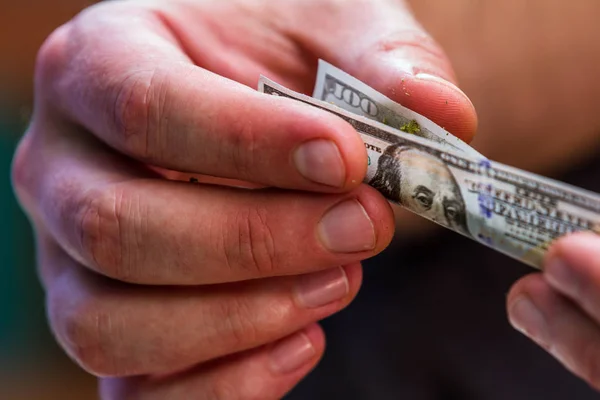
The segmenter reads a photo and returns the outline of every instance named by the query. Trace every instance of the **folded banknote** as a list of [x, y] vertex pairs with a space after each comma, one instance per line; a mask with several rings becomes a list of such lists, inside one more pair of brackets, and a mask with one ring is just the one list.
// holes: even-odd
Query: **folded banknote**
[[260, 78], [258, 91], [299, 101], [337, 115], [355, 128], [365, 144], [369, 162], [365, 182], [378, 190], [388, 199], [419, 215], [536, 268], [541, 268], [544, 256], [551, 243], [561, 236], [578, 231], [591, 231], [600, 234], [600, 196], [592, 192], [488, 160], [465, 143], [424, 117], [394, 102], [361, 82], [325, 62], [321, 62], [313, 97], [294, 92], [264, 77]]

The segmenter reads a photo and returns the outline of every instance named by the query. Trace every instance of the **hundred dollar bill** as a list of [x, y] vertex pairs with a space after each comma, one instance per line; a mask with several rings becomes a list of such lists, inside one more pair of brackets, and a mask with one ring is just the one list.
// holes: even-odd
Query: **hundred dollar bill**
[[313, 97], [320, 100], [328, 102], [353, 113], [381, 122], [394, 128], [402, 130], [433, 141], [441, 145], [469, 155], [482, 156], [476, 150], [438, 125], [421, 115], [397, 103], [345, 72], [322, 60], [319, 60], [319, 65]]
[[378, 190], [388, 199], [419, 215], [536, 268], [541, 268], [544, 255], [552, 241], [564, 235], [579, 231], [590, 231], [600, 234], [600, 196], [595, 193], [494, 162], [487, 160], [484, 156], [466, 154], [444, 145], [404, 132], [322, 101], [292, 91], [261, 76], [259, 83], [259, 91], [272, 95], [293, 99], [332, 113], [350, 123], [360, 135], [368, 152], [368, 170], [365, 181]]

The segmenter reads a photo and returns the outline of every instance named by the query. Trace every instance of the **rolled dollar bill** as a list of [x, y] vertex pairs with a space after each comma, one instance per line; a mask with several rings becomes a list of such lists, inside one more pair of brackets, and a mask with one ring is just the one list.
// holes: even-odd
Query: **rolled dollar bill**
[[600, 196], [592, 192], [491, 161], [480, 155], [467, 154], [450, 146], [398, 130], [384, 124], [341, 108], [328, 102], [312, 98], [288, 89], [262, 76], [259, 81], [259, 91], [299, 101], [332, 113], [343, 119], [353, 126], [364, 141], [369, 160], [365, 182], [378, 190], [388, 199], [419, 215], [536, 268], [541, 268], [544, 255], [552, 242], [563, 235], [579, 231], [591, 231], [600, 234]]

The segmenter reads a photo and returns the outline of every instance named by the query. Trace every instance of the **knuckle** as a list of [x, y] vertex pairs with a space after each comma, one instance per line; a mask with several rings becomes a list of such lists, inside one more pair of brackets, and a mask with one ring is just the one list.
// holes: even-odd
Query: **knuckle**
[[140, 245], [143, 226], [140, 212], [139, 197], [131, 194], [126, 189], [117, 186], [97, 193], [89, 193], [79, 207], [79, 236], [80, 246], [84, 259], [91, 263], [91, 267], [106, 276], [123, 281], [133, 281], [138, 276], [136, 268], [138, 251], [135, 246]]
[[51, 322], [54, 330], [59, 340], [66, 351], [83, 369], [96, 376], [115, 376], [122, 373], [121, 369], [123, 364], [116, 359], [114, 338], [119, 337], [114, 319], [107, 308], [99, 298], [90, 297], [77, 300], [77, 305], [71, 302], [57, 301], [50, 305]]
[[128, 75], [117, 85], [112, 99], [113, 119], [114, 130], [122, 144], [125, 151], [144, 161], [150, 162], [155, 161], [158, 156], [157, 152], [162, 148], [161, 143], [163, 139], [161, 123], [163, 119], [159, 118], [166, 103], [167, 93], [166, 72], [157, 69], [134, 72]]
[[11, 176], [12, 184], [15, 189], [15, 192], [19, 200], [23, 205], [26, 203], [24, 193], [29, 189], [32, 184], [33, 175], [30, 166], [32, 165], [31, 160], [31, 152], [30, 148], [31, 142], [31, 138], [29, 134], [25, 134], [18, 145], [14, 155], [11, 167]]
[[230, 340], [229, 347], [234, 348], [245, 348], [248, 343], [254, 343], [258, 337], [257, 319], [249, 305], [240, 299], [235, 299], [221, 304], [221, 310], [219, 310], [220, 318], [223, 322], [222, 331]]
[[61, 26], [48, 36], [38, 51], [36, 62], [36, 78], [41, 84], [52, 83], [58, 75], [65, 67], [68, 61], [68, 57], [67, 53], [68, 47], [68, 43], [72, 24], [68, 23]]
[[114, 97], [114, 123], [116, 133], [123, 139], [127, 150], [137, 153], [141, 152], [143, 157], [147, 152], [144, 145], [148, 134], [148, 122], [150, 111], [149, 102], [148, 100], [151, 95], [151, 91], [152, 73], [145, 72], [136, 72], [124, 78], [122, 82], [117, 86], [116, 94]]
[[256, 164], [256, 157], [260, 151], [261, 147], [259, 140], [259, 136], [252, 125], [251, 121], [244, 119], [239, 119], [232, 123], [232, 130], [235, 134], [233, 140], [230, 157], [232, 165], [237, 176], [243, 180], [252, 180], [252, 172]]
[[275, 240], [269, 224], [266, 210], [253, 208], [250, 208], [244, 211], [241, 211], [232, 217], [230, 223], [225, 225], [227, 230], [224, 246], [224, 251], [226, 264], [231, 269], [247, 271], [252, 276], [270, 276], [275, 272], [277, 264], [277, 256], [275, 248]]

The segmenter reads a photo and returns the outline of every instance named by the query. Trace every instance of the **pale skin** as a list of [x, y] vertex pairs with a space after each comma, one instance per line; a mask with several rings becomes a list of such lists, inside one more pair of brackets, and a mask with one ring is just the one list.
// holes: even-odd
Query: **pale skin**
[[[78, 364], [100, 378], [101, 397], [108, 399], [133, 398], [278, 399], [290, 390], [316, 365], [326, 347], [318, 321], [344, 308], [356, 295], [361, 283], [361, 261], [385, 249], [393, 236], [395, 221], [388, 203], [374, 190], [361, 184], [366, 170], [366, 151], [352, 127], [333, 116], [292, 101], [261, 95], [254, 90], [260, 73], [296, 90], [308, 92], [313, 84], [317, 57], [327, 59], [385, 94], [433, 120], [468, 142], [473, 136], [478, 122], [471, 102], [453, 83], [454, 75], [443, 53], [421, 28], [400, 0], [372, 0], [200, 1], [111, 1], [91, 8], [55, 31], [38, 53], [34, 118], [15, 155], [13, 177], [16, 193], [36, 229], [40, 278], [46, 290], [49, 323], [59, 343]], [[580, 323], [595, 324], [573, 305], [564, 318], [577, 314]], [[231, 188], [230, 184], [269, 188], [257, 190]], [[191, 174], [199, 178], [200, 184], [181, 182]], [[517, 291], [528, 294], [526, 281]], [[559, 293], [543, 285], [553, 296]]]

